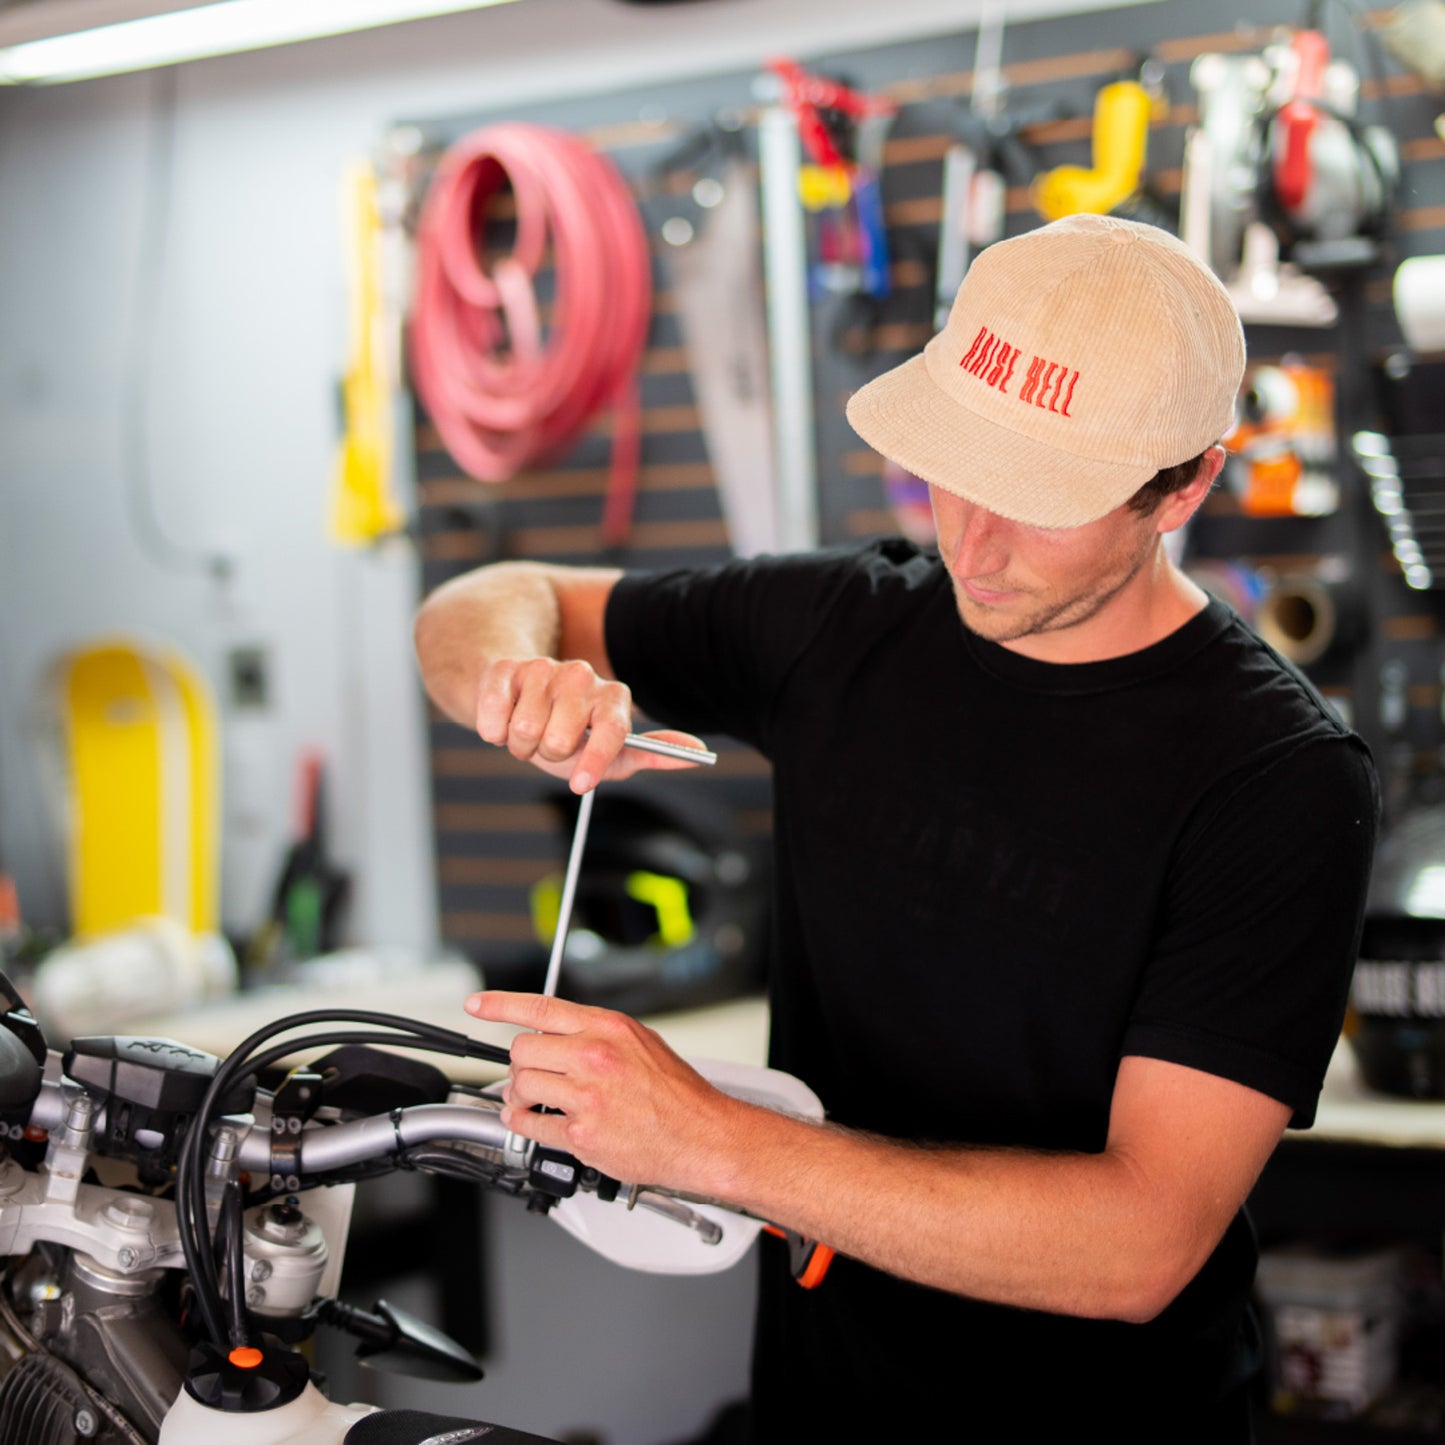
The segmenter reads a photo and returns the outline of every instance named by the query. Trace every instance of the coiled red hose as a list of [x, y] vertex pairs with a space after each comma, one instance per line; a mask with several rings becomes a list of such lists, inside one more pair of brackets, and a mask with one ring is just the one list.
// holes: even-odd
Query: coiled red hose
[[[636, 373], [651, 319], [651, 265], [647, 238], [628, 187], [610, 161], [565, 132], [523, 123], [503, 123], [475, 132], [446, 151], [428, 192], [418, 227], [416, 289], [409, 341], [413, 377], [419, 394], [452, 457], [470, 476], [495, 483], [564, 453], [602, 407], [615, 407], [611, 478], [603, 520], [603, 541], [614, 546], [624, 539], [630, 523], [638, 463], [640, 426]], [[515, 197], [516, 225], [512, 250], [483, 270], [487, 206], [506, 181]], [[533, 281], [545, 264], [555, 272], [555, 298], [550, 329], [543, 338]]]

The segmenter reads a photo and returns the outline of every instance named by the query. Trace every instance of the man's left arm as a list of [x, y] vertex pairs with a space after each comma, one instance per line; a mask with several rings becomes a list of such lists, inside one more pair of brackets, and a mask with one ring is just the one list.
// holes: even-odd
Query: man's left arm
[[[467, 1001], [471, 1013], [541, 1031], [516, 1037], [506, 1118], [514, 1131], [568, 1151], [612, 1177], [719, 1198], [898, 1276], [979, 1299], [1054, 1312], [1141, 1322], [1158, 1315], [1202, 1266], [1253, 1185], [1291, 1116], [1289, 1106], [1222, 1077], [1149, 1057], [1125, 1057], [1118, 1070], [1105, 1148], [1097, 1154], [918, 1145], [790, 1119], [725, 1096], [701, 1079], [648, 1028], [620, 1014], [539, 996], [488, 992]], [[908, 1102], [899, 1100], [899, 1128], [906, 1131]], [[561, 1115], [530, 1112], [538, 1104], [564, 1111]]]

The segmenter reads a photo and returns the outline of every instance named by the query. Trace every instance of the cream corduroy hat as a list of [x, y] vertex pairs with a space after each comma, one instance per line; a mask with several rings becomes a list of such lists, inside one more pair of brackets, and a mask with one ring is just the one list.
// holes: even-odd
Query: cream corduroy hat
[[943, 329], [918, 356], [875, 379], [849, 399], [847, 419], [870, 446], [927, 481], [1008, 519], [1050, 529], [1081, 526], [1119, 507], [1160, 469], [1196, 457], [1230, 430], [1246, 352], [1239, 317], [1224, 287], [1182, 242], [1156, 227], [1111, 217], [1077, 214], [987, 248], [971, 264]]

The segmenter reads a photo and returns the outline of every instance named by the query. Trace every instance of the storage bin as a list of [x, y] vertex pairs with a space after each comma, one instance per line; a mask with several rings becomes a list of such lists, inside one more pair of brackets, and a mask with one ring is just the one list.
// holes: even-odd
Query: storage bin
[[1299, 1245], [1263, 1253], [1256, 1286], [1265, 1311], [1270, 1343], [1270, 1383], [1273, 1406], [1277, 1411], [1348, 1417], [1360, 1414], [1393, 1384], [1396, 1376], [1401, 1315], [1402, 1256], [1397, 1249], [1328, 1252]]

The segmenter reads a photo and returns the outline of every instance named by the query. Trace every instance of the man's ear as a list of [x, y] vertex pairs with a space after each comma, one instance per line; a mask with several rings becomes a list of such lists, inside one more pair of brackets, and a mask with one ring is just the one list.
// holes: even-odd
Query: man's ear
[[1183, 487], [1165, 497], [1155, 513], [1157, 531], [1162, 534], [1177, 530], [1190, 520], [1212, 488], [1223, 467], [1226, 457], [1224, 448], [1217, 444], [1204, 451], [1194, 478]]

